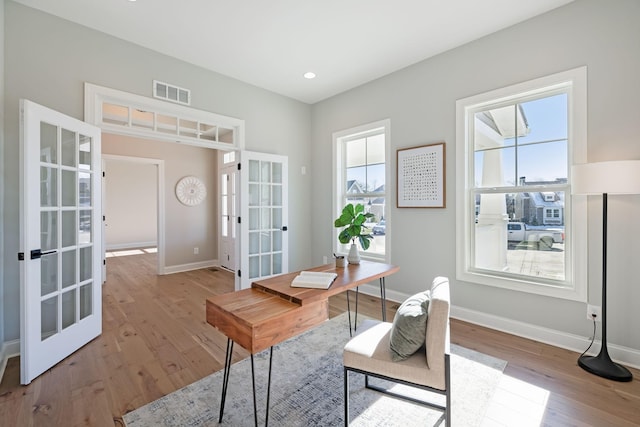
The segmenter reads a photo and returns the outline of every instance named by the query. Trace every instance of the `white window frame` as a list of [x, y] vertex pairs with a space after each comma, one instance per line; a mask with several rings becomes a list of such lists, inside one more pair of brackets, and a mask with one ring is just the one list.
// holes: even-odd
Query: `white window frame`
[[332, 221], [333, 233], [333, 252], [346, 255], [346, 251], [342, 250], [338, 239], [339, 229], [333, 227], [333, 219], [338, 218], [342, 211], [346, 197], [345, 184], [346, 180], [345, 151], [345, 143], [352, 140], [380, 133], [380, 129], [385, 135], [385, 190], [384, 194], [385, 200], [384, 215], [385, 223], [388, 228], [385, 233], [385, 252], [383, 256], [367, 251], [359, 251], [361, 259], [389, 263], [390, 259], [391, 236], [392, 232], [390, 210], [390, 128], [390, 119], [382, 120], [333, 133], [333, 161], [335, 172], [333, 178], [333, 215]]
[[[587, 301], [587, 197], [571, 195], [571, 165], [587, 162], [587, 75], [586, 66], [563, 72], [458, 100], [456, 104], [456, 154], [457, 202], [456, 225], [457, 240], [456, 257], [456, 276], [458, 280], [517, 291], [583, 302]], [[472, 229], [475, 223], [475, 202], [472, 191], [474, 175], [473, 166], [474, 153], [471, 143], [473, 136], [473, 117], [475, 112], [505, 104], [524, 101], [527, 96], [534, 97], [551, 89], [559, 89], [568, 94], [568, 184], [565, 194], [565, 250], [567, 254], [565, 260], [565, 279], [562, 286], [532, 277], [516, 278], [473, 269], [473, 240]]]

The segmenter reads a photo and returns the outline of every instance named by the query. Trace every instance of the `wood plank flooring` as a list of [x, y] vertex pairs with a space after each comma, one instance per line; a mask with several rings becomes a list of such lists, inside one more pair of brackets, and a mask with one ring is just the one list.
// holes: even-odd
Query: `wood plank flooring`
[[[0, 426], [98, 426], [122, 426], [122, 415], [220, 369], [224, 363], [226, 337], [205, 322], [205, 300], [207, 296], [233, 291], [233, 275], [223, 270], [208, 269], [162, 276], [156, 276], [155, 253], [144, 253], [139, 255], [110, 257], [107, 262], [108, 276], [103, 289], [103, 334], [26, 386], [19, 385], [19, 359], [10, 359], [0, 386]], [[525, 426], [524, 420], [547, 426], [640, 426], [640, 372], [633, 369], [634, 379], [631, 383], [615, 383], [587, 373], [577, 366], [575, 353], [452, 319], [451, 326], [452, 342], [508, 361], [504, 380], [489, 412], [486, 425]], [[379, 299], [360, 294], [359, 312], [374, 317], [380, 318]], [[339, 295], [330, 299], [330, 313], [332, 317], [346, 311], [346, 297]], [[234, 362], [249, 355], [239, 346], [234, 346]], [[392, 319], [398, 304], [387, 303], [388, 319]]]

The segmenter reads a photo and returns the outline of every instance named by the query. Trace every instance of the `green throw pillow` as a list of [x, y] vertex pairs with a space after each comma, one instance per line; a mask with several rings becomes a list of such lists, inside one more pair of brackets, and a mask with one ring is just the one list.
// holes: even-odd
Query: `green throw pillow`
[[430, 298], [430, 291], [425, 291], [412, 296], [402, 303], [395, 315], [390, 335], [390, 347], [392, 360], [397, 362], [407, 359], [425, 344], [428, 309]]

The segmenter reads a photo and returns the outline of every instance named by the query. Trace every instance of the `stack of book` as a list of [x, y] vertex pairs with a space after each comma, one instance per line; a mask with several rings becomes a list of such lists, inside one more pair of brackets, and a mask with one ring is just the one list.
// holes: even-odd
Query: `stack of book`
[[328, 289], [331, 285], [337, 276], [337, 273], [322, 272], [308, 271], [301, 271], [298, 276], [295, 277], [291, 284], [292, 287], [317, 288], [320, 289]]

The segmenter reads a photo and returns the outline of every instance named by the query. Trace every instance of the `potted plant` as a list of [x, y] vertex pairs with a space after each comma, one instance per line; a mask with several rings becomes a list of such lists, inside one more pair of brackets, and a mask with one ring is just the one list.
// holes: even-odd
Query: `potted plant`
[[361, 261], [355, 239], [357, 239], [364, 250], [368, 249], [373, 236], [368, 232], [369, 228], [365, 224], [366, 220], [373, 217], [373, 214], [364, 212], [364, 205], [360, 204], [347, 204], [343, 209], [341, 215], [333, 222], [336, 228], [344, 227], [339, 234], [338, 239], [343, 244], [348, 244], [351, 240], [351, 247], [347, 259], [350, 264], [357, 264]]

